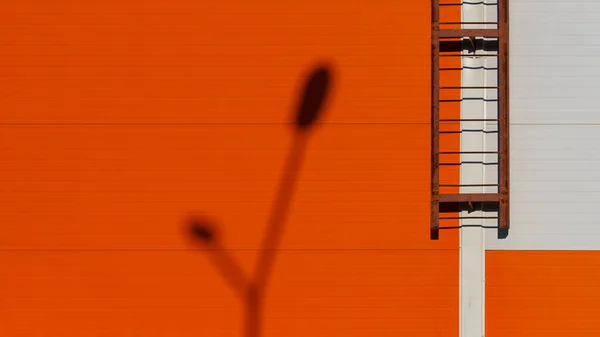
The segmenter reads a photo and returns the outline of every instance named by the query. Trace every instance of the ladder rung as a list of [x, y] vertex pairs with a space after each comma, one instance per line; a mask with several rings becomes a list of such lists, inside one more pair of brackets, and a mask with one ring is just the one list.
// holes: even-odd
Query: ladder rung
[[500, 185], [498, 184], [441, 184], [438, 186], [443, 187], [496, 187]]
[[488, 24], [493, 25], [497, 25], [500, 23], [498, 22], [439, 22], [439, 24], [481, 24], [483, 25]]
[[497, 89], [500, 87], [496, 86], [441, 86], [438, 88], [443, 89]]
[[442, 151], [444, 152], [439, 152], [439, 154], [497, 154], [500, 152], [496, 151]]
[[[458, 3], [440, 3], [439, 6], [442, 7], [455, 7], [462, 6], [465, 4], [472, 4], [474, 3], [466, 2], [462, 2]], [[498, 3], [486, 3], [486, 6], [494, 6], [498, 5]], [[474, 4], [482, 4], [485, 2], [481, 1], [476, 3]]]
[[498, 193], [460, 193], [456, 194], [442, 194], [438, 195], [439, 202], [498, 202], [503, 199], [502, 195]]
[[464, 217], [459, 216], [455, 217], [440, 217], [439, 220], [448, 220], [467, 219], [499, 219], [499, 217], [495, 216], [496, 217], [491, 216], [487, 217], [483, 216], [466, 216]]
[[500, 55], [498, 54], [440, 54], [437, 56], [442, 57], [497, 57]]
[[473, 122], [490, 121], [499, 121], [499, 119], [440, 119], [439, 122]]
[[489, 163], [473, 161], [469, 162], [470, 161], [464, 161], [462, 162], [451, 162], [439, 163], [440, 166], [459, 166], [471, 164], [490, 165], [499, 165], [499, 163]]
[[499, 29], [439, 29], [439, 38], [458, 38], [475, 36], [488, 37], [499, 37]]

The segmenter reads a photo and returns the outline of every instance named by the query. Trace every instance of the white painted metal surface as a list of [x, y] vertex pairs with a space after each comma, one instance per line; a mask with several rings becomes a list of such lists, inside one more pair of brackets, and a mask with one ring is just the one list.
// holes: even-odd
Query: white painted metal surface
[[[460, 337], [482, 337], [485, 332], [485, 235], [483, 226], [495, 226], [497, 220], [465, 219], [460, 221], [461, 226], [460, 233]], [[497, 184], [497, 159], [497, 155], [481, 154], [462, 154], [461, 161], [460, 184]], [[497, 130], [497, 122], [469, 122], [461, 122], [461, 151], [497, 151], [497, 135], [493, 132]], [[496, 94], [494, 90], [480, 89], [462, 89], [461, 119], [491, 119], [497, 117], [497, 109]], [[496, 86], [496, 59], [489, 57], [463, 57], [462, 86], [480, 87], [485, 86]], [[470, 4], [466, 2], [463, 6], [462, 21], [473, 22], [496, 22], [497, 7], [477, 3]], [[480, 187], [461, 187], [461, 193], [472, 193], [497, 192], [497, 187]], [[495, 216], [495, 213], [477, 211], [469, 213], [465, 211], [460, 216], [469, 217]], [[464, 25], [463, 28], [496, 28], [495, 26], [475, 25]], [[485, 4], [496, 3], [496, 0], [487, 0]], [[478, 54], [487, 53], [479, 49]]]
[[486, 248], [492, 250], [600, 250], [600, 127], [600, 64], [600, 1], [596, 0], [510, 0], [510, 103], [511, 227], [507, 239], [498, 239], [496, 230], [486, 230]]

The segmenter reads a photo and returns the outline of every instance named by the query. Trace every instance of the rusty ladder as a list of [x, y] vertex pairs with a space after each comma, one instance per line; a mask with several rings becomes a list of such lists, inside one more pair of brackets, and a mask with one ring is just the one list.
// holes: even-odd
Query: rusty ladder
[[[441, 227], [439, 221], [472, 218], [458, 216], [440, 217], [441, 213], [450, 212], [457, 213], [468, 205], [471, 209], [474, 204], [481, 205], [485, 204], [498, 209], [498, 217], [474, 217], [480, 219], [494, 218], [498, 220], [498, 229], [509, 229], [509, 155], [508, 66], [508, 0], [496, 0], [497, 22], [448, 22], [440, 21], [440, 13], [443, 9], [465, 5], [459, 0], [445, 0], [444, 4], [437, 0], [431, 0], [431, 123], [431, 206], [430, 229], [431, 239], [435, 240], [439, 239], [439, 230], [446, 228], [459, 228], [459, 226]], [[498, 151], [466, 152], [440, 152], [440, 123], [449, 122], [459, 123], [472, 121], [480, 122], [493, 121], [498, 122]], [[440, 86], [440, 70], [449, 70], [440, 68], [440, 57], [474, 57], [472, 56], [491, 57], [497, 58], [498, 70], [498, 86], [467, 87], [459, 86]], [[496, 154], [498, 158], [498, 178], [496, 184], [465, 185], [457, 184], [440, 184], [440, 169], [452, 165], [461, 165], [461, 163], [448, 163], [441, 161], [440, 155], [449, 154], [476, 154]], [[454, 119], [444, 118], [444, 112], [440, 110], [440, 90], [461, 90], [464, 89], [480, 89], [497, 90], [498, 104], [497, 119]], [[440, 187], [462, 187], [465, 186], [496, 186], [496, 193], [440, 193]], [[484, 38], [497, 40], [496, 54], [483, 53], [477, 54], [477, 40], [485, 42]], [[494, 29], [464, 29], [470, 25], [496, 26]], [[448, 69], [462, 71], [462, 67]], [[443, 29], [453, 25], [452, 29]], [[440, 46], [446, 46], [441, 51]], [[456, 26], [462, 27], [456, 30]]]

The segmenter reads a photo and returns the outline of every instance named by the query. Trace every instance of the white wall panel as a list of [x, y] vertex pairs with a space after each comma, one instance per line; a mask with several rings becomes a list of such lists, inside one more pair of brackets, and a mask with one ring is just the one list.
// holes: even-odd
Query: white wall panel
[[506, 239], [497, 239], [497, 231], [486, 230], [486, 249], [531, 250], [600, 250], [600, 104], [600, 0], [577, 0], [510, 0], [510, 102], [511, 228]]

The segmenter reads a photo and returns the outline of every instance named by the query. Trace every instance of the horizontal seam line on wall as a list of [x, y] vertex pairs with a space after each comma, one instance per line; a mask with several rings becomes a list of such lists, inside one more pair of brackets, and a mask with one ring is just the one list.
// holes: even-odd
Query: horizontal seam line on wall
[[514, 125], [530, 125], [537, 126], [535, 125], [544, 126], [556, 126], [560, 125], [571, 126], [600, 126], [600, 122], [585, 122], [581, 123], [555, 122], [512, 122], [509, 124]]
[[[0, 253], [5, 252], [182, 252], [205, 251], [214, 251], [218, 250], [220, 251], [243, 252], [250, 252], [259, 251], [265, 249], [0, 249]], [[399, 251], [457, 251], [459, 248], [434, 248], [436, 249], [418, 248], [413, 249], [407, 248], [390, 249], [366, 248], [350, 249], [270, 249], [268, 250], [296, 252], [326, 252], [330, 251], [334, 252], [345, 251], [379, 251], [383, 252], [388, 251], [392, 252]]]
[[[0, 123], [0, 127], [5, 126], [201, 126], [205, 125], [226, 126], [255, 126], [278, 125], [294, 125], [294, 123], [281, 122], [265, 123], [249, 122], [251, 123], [221, 122], [170, 122], [165, 123], [141, 122], [130, 122], [132, 123], [122, 122], [92, 123], [43, 123]], [[430, 125], [430, 122], [336, 122], [334, 123], [315, 123], [318, 125]]]

